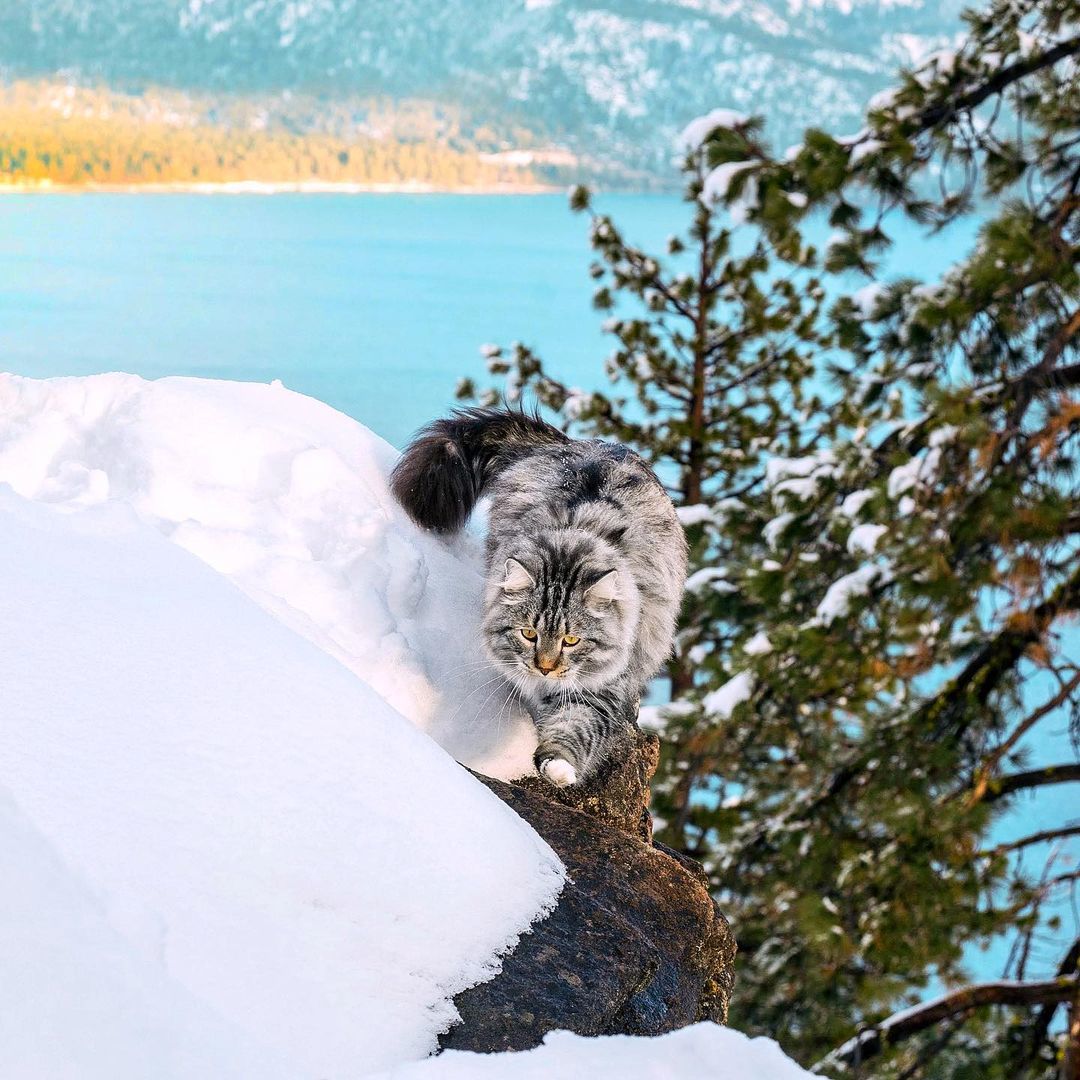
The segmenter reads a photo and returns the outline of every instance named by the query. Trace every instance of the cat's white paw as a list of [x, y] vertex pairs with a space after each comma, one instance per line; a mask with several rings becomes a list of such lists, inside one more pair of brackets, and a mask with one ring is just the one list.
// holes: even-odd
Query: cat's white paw
[[545, 779], [555, 786], [560, 788], [572, 785], [577, 782], [577, 773], [573, 766], [566, 760], [562, 758], [554, 757], [545, 760], [541, 765], [540, 770]]

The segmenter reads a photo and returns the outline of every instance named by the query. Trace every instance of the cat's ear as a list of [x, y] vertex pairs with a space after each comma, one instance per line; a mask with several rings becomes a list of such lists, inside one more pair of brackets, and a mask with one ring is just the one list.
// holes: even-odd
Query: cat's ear
[[504, 594], [503, 601], [509, 603], [514, 603], [521, 593], [528, 591], [535, 587], [535, 580], [525, 567], [515, 559], [510, 558], [505, 561], [505, 577], [500, 586]]
[[608, 605], [620, 600], [622, 596], [622, 584], [618, 570], [611, 570], [598, 579], [595, 583], [585, 590], [584, 599], [586, 606], [591, 609], [598, 609], [602, 610]]

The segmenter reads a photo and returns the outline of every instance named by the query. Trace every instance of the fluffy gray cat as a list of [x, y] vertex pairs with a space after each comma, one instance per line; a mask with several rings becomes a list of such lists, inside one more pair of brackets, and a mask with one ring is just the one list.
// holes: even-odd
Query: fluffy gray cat
[[481, 495], [491, 496], [486, 553], [488, 578], [484, 601], [483, 642], [492, 661], [516, 687], [538, 730], [537, 771], [557, 787], [586, 781], [602, 763], [625, 752], [634, 729], [641, 694], [670, 654], [686, 573], [686, 540], [670, 499], [650, 467], [628, 447], [596, 440], [574, 440], [537, 417], [504, 409], [466, 409], [425, 427], [398, 461], [390, 483], [397, 498], [419, 526], [442, 532], [461, 530]]

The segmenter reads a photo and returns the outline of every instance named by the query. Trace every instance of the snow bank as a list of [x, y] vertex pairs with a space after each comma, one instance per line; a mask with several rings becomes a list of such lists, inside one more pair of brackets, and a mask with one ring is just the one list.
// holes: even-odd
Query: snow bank
[[654, 1040], [552, 1037], [536, 1052], [488, 1057], [454, 1053], [421, 1063], [455, 1017], [451, 995], [493, 974], [501, 954], [556, 901], [565, 871], [537, 834], [442, 750], [511, 776], [531, 756], [532, 742], [483, 674], [477, 628], [481, 574], [475, 540], [444, 543], [417, 531], [392, 502], [384, 482], [394, 451], [346, 416], [279, 387], [114, 375], [40, 382], [0, 375], [0, 881], [0, 1042], [5, 1080], [313, 1080], [378, 1075], [401, 1078], [566, 1075], [792, 1080], [804, 1075], [770, 1043], [706, 1025]]
[[[0, 491], [0, 796], [4, 880], [31, 875], [31, 900], [7, 895], [2, 947], [5, 1078], [11, 1034], [25, 1053], [25, 1077], [242, 1076], [228, 1054], [209, 1069], [206, 1057], [251, 1045], [251, 1057], [280, 1063], [269, 1075], [342, 1078], [426, 1055], [455, 1015], [448, 996], [492, 974], [496, 955], [555, 900], [563, 871], [554, 854], [519, 818], [352, 673], [253, 604], [223, 578], [115, 503], [66, 513]], [[97, 1038], [75, 1045], [99, 1021], [98, 1009], [109, 1012], [101, 1038], [116, 1054], [97, 1053]], [[145, 1049], [162, 1067], [135, 1069]], [[79, 987], [91, 998], [84, 1005], [70, 998]], [[29, 934], [19, 904], [31, 906]]]
[[490, 775], [509, 778], [532, 771], [533, 728], [484, 659], [479, 632], [481, 574], [478, 544], [466, 536], [449, 545], [413, 527], [391, 496], [385, 481], [396, 451], [364, 427], [330, 407], [280, 386], [178, 378], [147, 382], [135, 376], [118, 374], [41, 381], [0, 374], [0, 479], [27, 498], [69, 508], [118, 500], [131, 506], [139, 518], [225, 575], [271, 614], [342, 662], [390, 705], [439, 741], [454, 757]]
[[7, 795], [0, 790], [0, 954], [4, 975], [0, 990], [0, 1042], [5, 1080], [107, 1080], [229, 1077], [233, 1080], [284, 1080], [282, 1066], [173, 980], [150, 958], [142, 957], [110, 923], [98, 898], [60, 859], [45, 837], [21, 815]]
[[547, 1080], [553, 1076], [594, 1080], [730, 1080], [808, 1080], [812, 1076], [786, 1057], [774, 1041], [763, 1038], [751, 1039], [735, 1031], [704, 1023], [654, 1038], [615, 1036], [587, 1039], [563, 1031], [548, 1035], [543, 1045], [531, 1051], [508, 1055], [480, 1055], [462, 1052], [448, 1052], [433, 1060], [402, 1067], [381, 1075], [378, 1080]]

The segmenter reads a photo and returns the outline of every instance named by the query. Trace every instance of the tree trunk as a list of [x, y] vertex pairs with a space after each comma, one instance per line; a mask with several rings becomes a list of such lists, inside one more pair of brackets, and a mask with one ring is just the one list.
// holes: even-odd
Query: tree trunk
[[1067, 1022], [1066, 1041], [1062, 1064], [1061, 1080], [1080, 1080], [1080, 993], [1072, 999], [1068, 1009]]

